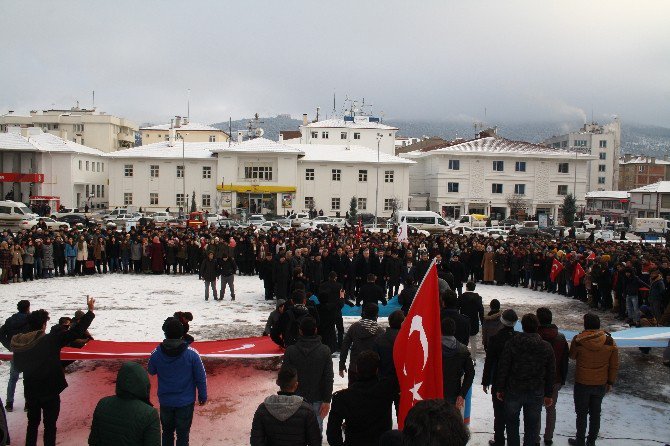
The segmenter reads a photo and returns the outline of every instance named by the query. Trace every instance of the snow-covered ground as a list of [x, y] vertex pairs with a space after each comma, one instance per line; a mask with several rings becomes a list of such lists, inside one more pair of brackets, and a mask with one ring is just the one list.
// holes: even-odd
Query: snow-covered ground
[[[205, 340], [260, 335], [273, 303], [264, 301], [261, 281], [256, 277], [236, 277], [236, 301], [204, 301], [204, 285], [193, 276], [139, 276], [116, 275], [44, 280], [0, 287], [0, 316], [7, 317], [14, 312], [19, 299], [30, 299], [33, 310], [43, 308], [49, 310], [53, 324], [60, 316], [73, 315], [76, 309], [85, 309], [86, 294], [96, 297], [96, 317], [90, 330], [96, 339], [133, 341], [162, 340], [162, 321], [176, 311], [192, 311], [195, 318], [191, 325], [191, 333], [198, 340]], [[613, 393], [605, 398], [600, 445], [656, 445], [670, 442], [670, 389], [667, 370], [660, 363], [660, 351], [654, 351], [646, 358], [635, 349], [622, 352], [620, 380]], [[276, 360], [254, 361], [207, 361], [210, 401], [208, 405], [197, 408], [191, 435], [191, 445], [246, 445], [254, 410], [265, 396], [275, 391]], [[62, 407], [59, 423], [59, 445], [85, 445], [91, 416], [98, 398], [114, 393], [115, 378], [120, 362], [114, 361], [74, 363], [68, 370], [69, 387], [62, 395]], [[579, 330], [586, 307], [582, 303], [560, 296], [517, 288], [478, 285], [477, 290], [487, 303], [493, 298], [499, 299], [504, 309], [513, 307], [520, 316], [540, 306], [548, 306], [554, 311], [555, 321], [562, 328]], [[493, 416], [490, 395], [485, 394], [479, 384], [484, 360], [483, 350], [480, 345], [476, 353], [477, 369], [473, 394], [472, 445], [485, 445], [491, 437]], [[558, 400], [558, 418], [554, 445], [565, 445], [574, 431], [574, 406], [572, 400], [572, 369], [568, 385], [561, 390]], [[23, 408], [22, 385], [19, 381], [14, 412], [7, 415], [14, 444], [23, 444], [26, 420]], [[3, 401], [9, 366], [3, 362], [0, 366], [0, 388]], [[611, 330], [621, 329], [609, 315], [602, 314], [604, 325]], [[336, 374], [336, 390], [346, 387], [346, 381]], [[153, 400], [157, 404], [155, 380], [152, 380]]]

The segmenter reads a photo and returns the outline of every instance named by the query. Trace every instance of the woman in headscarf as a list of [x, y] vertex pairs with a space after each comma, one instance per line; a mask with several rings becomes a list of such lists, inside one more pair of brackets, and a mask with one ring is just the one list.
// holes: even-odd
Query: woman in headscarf
[[150, 249], [151, 259], [151, 269], [154, 274], [162, 274], [164, 271], [164, 250], [160, 240], [158, 236], [154, 236]]
[[494, 279], [495, 267], [494, 259], [495, 255], [493, 251], [493, 247], [490, 245], [486, 247], [486, 252], [483, 257], [481, 265], [483, 269], [483, 283], [493, 283]]

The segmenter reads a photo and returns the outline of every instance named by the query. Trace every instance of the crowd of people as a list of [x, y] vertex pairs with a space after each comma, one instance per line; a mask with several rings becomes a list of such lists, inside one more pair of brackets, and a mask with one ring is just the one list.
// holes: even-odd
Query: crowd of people
[[[569, 357], [576, 361], [575, 395], [576, 433], [570, 444], [593, 445], [598, 437], [601, 400], [615, 382], [618, 365], [617, 347], [609, 334], [601, 329], [598, 312], [611, 311], [634, 326], [670, 324], [670, 250], [659, 244], [583, 241], [568, 237], [552, 240], [512, 236], [499, 240], [482, 235], [414, 235], [399, 243], [394, 232], [363, 232], [354, 228], [269, 230], [217, 228], [182, 229], [139, 226], [126, 231], [111, 231], [101, 227], [81, 230], [51, 231], [41, 228], [0, 235], [0, 263], [2, 283], [86, 274], [195, 274], [205, 282], [204, 299], [224, 300], [226, 286], [233, 301], [235, 275], [257, 275], [264, 287], [264, 297], [277, 303], [263, 332], [286, 350], [277, 381], [280, 391], [260, 404], [252, 424], [250, 444], [322, 444], [324, 418], [330, 413], [324, 435], [330, 445], [467, 444], [469, 436], [459, 412], [475, 378], [471, 338], [480, 332], [486, 356], [481, 385], [492, 394], [495, 434], [490, 445], [519, 444], [520, 412], [524, 413], [524, 446], [540, 443], [541, 409], [546, 406], [544, 444], [552, 445], [557, 391], [565, 384]], [[392, 406], [398, 404], [398, 385], [393, 360], [393, 344], [421, 280], [434, 260], [438, 269], [441, 307], [444, 399], [423, 402], [411, 410], [402, 433], [392, 431]], [[159, 374], [160, 419], [164, 444], [186, 444], [196, 391], [201, 404], [207, 400], [204, 373], [188, 345], [182, 317], [164, 325], [166, 340], [153, 354], [147, 371]], [[514, 334], [517, 313], [493, 300], [487, 313], [476, 290], [477, 283], [530, 288], [539, 292], [556, 293], [588, 303], [593, 311], [584, 316], [584, 330], [568, 344], [552, 323], [552, 311], [543, 307], [520, 318], [523, 332]], [[33, 338], [9, 337], [17, 373], [32, 374], [33, 367], [18, 357], [24, 347], [45, 336], [42, 320], [28, 322]], [[133, 366], [123, 366], [124, 382], [134, 388], [117, 389], [117, 398], [134, 398], [145, 402], [144, 375]], [[51, 439], [55, 401], [45, 406], [45, 398], [26, 394], [27, 400], [41, 401], [28, 408], [30, 439], [41, 409]], [[190, 366], [184, 397], [161, 392], [161, 365], [166, 382], [175, 383], [181, 375], [166, 376], [175, 360], [183, 370]], [[98, 417], [94, 419], [90, 444], [121, 444], [107, 441], [136, 426], [108, 426]], [[93, 316], [75, 323], [48, 342], [50, 354], [82, 336]], [[390, 314], [386, 330], [378, 322], [379, 306], [396, 297], [402, 309]], [[361, 304], [363, 317], [345, 330], [342, 319], [343, 306]], [[339, 351], [339, 375], [348, 377], [349, 388], [333, 393], [333, 358]], [[148, 435], [156, 436], [156, 420], [147, 412], [152, 427]], [[670, 349], [665, 352], [666, 364], [670, 359]], [[116, 400], [102, 406], [116, 407]]]

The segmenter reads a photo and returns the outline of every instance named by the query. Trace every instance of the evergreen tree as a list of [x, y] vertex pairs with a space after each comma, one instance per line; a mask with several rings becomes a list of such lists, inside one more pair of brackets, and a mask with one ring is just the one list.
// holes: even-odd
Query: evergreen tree
[[349, 218], [349, 222], [353, 224], [353, 222], [356, 222], [357, 212], [357, 198], [358, 197], [354, 196], [350, 199]]
[[563, 215], [564, 225], [568, 227], [572, 226], [574, 222], [577, 209], [576, 203], [576, 199], [573, 194], [569, 194], [565, 196], [563, 204], [563, 210], [562, 208]]
[[193, 191], [192, 196], [190, 210], [190, 212], [196, 212], [197, 210], [197, 208], [195, 198], [195, 191]]

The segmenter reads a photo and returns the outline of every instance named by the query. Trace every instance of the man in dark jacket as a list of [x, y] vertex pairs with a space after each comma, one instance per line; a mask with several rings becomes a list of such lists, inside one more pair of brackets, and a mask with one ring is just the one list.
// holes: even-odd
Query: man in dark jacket
[[415, 297], [418, 288], [413, 277], [408, 276], [405, 280], [403, 288], [398, 297], [398, 302], [401, 306], [401, 309], [404, 314], [407, 315]]
[[466, 278], [466, 271], [465, 266], [460, 260], [458, 255], [454, 255], [449, 263], [447, 270], [452, 273], [453, 277], [453, 281], [454, 287], [457, 291], [459, 297], [463, 296], [462, 295], [462, 285]]
[[58, 331], [53, 333], [45, 334], [46, 327], [49, 317], [45, 310], [39, 310], [29, 314], [27, 321], [30, 331], [25, 333], [15, 335], [12, 339], [10, 346], [14, 354], [13, 360], [18, 370], [24, 372], [24, 390], [28, 420], [26, 438], [26, 446], [33, 446], [37, 444], [38, 430], [42, 417], [44, 421], [44, 446], [53, 446], [56, 442], [56, 427], [60, 406], [60, 394], [67, 386], [63, 369], [60, 362], [60, 350], [74, 340], [82, 338], [94, 317], [94, 299], [87, 297], [88, 312], [81, 318], [80, 322], [68, 331]]
[[470, 324], [470, 336], [474, 336], [479, 333], [479, 326], [484, 323], [484, 310], [482, 298], [479, 294], [474, 292], [476, 285], [475, 283], [470, 281], [466, 285], [466, 292], [461, 295], [460, 300], [460, 313], [468, 317]]
[[219, 300], [223, 300], [225, 295], [226, 285], [227, 285], [230, 291], [232, 301], [235, 301], [234, 279], [237, 269], [237, 265], [234, 259], [228, 256], [228, 250], [224, 250], [222, 259], [219, 263], [219, 271], [221, 275], [221, 290]]
[[300, 336], [296, 343], [287, 348], [283, 360], [284, 365], [293, 367], [297, 370], [299, 383], [296, 394], [302, 397], [313, 409], [317, 417], [320, 431], [322, 430], [322, 424], [330, 409], [334, 379], [332, 358], [330, 349], [321, 342], [321, 337], [317, 335], [317, 328], [316, 321], [308, 316], [303, 319], [300, 324]]
[[117, 374], [116, 389], [116, 395], [103, 398], [98, 402], [94, 412], [88, 442], [89, 446], [111, 446], [126, 445], [159, 446], [161, 442], [159, 417], [157, 412], [150, 402], [150, 383], [147, 373], [139, 364], [132, 362], [125, 362]]
[[470, 321], [468, 317], [460, 314], [458, 310], [458, 301], [456, 293], [452, 290], [447, 290], [442, 295], [442, 301], [443, 307], [440, 313], [440, 318], [441, 320], [448, 317], [454, 320], [456, 327], [455, 338], [462, 344], [468, 346], [470, 337]]
[[158, 375], [158, 395], [160, 406], [160, 416], [162, 428], [162, 444], [174, 445], [175, 432], [177, 438], [176, 442], [177, 446], [185, 446], [189, 444], [189, 437], [197, 391], [197, 397], [199, 405], [204, 405], [207, 400], [207, 385], [205, 369], [198, 352], [192, 348], [182, 339], [184, 332], [183, 324], [176, 318], [172, 317], [165, 320], [163, 327], [166, 339], [152, 352], [147, 367], [150, 375]]
[[[379, 356], [372, 351], [367, 350], [359, 354], [356, 359], [357, 381], [350, 384], [348, 388], [337, 392], [333, 395], [333, 404], [327, 427], [327, 435], [329, 446], [361, 446], [378, 445], [381, 435], [392, 428], [392, 407], [393, 397], [397, 392], [397, 379], [379, 379], [377, 375], [379, 363]], [[342, 439], [343, 423], [346, 442]]]
[[219, 273], [216, 260], [214, 258], [214, 252], [210, 251], [200, 265], [199, 275], [205, 283], [205, 300], [207, 301], [209, 297], [209, 290], [211, 286], [214, 301], [218, 300], [217, 295], [216, 281]]
[[290, 265], [287, 261], [285, 255], [282, 254], [274, 261], [273, 270], [274, 293], [277, 299], [288, 299], [288, 295], [290, 279], [292, 272], [290, 269]]
[[387, 301], [386, 301], [384, 289], [375, 282], [377, 277], [371, 273], [367, 275], [367, 282], [360, 287], [359, 293], [357, 299], [357, 305], [359, 305], [361, 301], [363, 306], [368, 303], [372, 303], [378, 306], [378, 302], [382, 302], [382, 305], [386, 305]]
[[277, 384], [280, 389], [277, 395], [268, 396], [255, 412], [253, 419], [250, 440], [250, 446], [264, 446], [268, 445], [281, 446], [321, 446], [322, 438], [315, 414], [309, 404], [304, 401], [302, 397], [295, 393], [299, 385], [298, 372], [295, 368], [284, 364], [278, 373]]
[[[379, 370], [378, 374], [380, 379], [387, 378], [391, 379], [396, 377], [396, 372], [393, 354], [394, 344], [400, 329], [405, 318], [405, 314], [400, 310], [396, 310], [390, 314], [388, 318], [389, 328], [380, 336], [375, 339], [373, 346], [373, 351], [378, 354], [380, 359], [379, 364]], [[394, 394], [394, 403], [397, 412], [399, 406], [399, 393]]]
[[[21, 333], [25, 333], [29, 328], [27, 322], [28, 315], [30, 314], [30, 302], [26, 300], [20, 300], [17, 305], [18, 312], [9, 317], [0, 329], [0, 342], [6, 349], [11, 351], [10, 346], [11, 340], [14, 335]], [[13, 406], [15, 391], [20, 374], [16, 368], [12, 360], [10, 363], [10, 373], [7, 388], [7, 396], [5, 409], [9, 412], [13, 411]]]
[[519, 419], [522, 408], [524, 413], [524, 446], [534, 446], [539, 434], [538, 429], [541, 417], [541, 408], [543, 404], [548, 407], [553, 404], [552, 396], [555, 379], [555, 359], [552, 347], [537, 334], [539, 323], [536, 315], [528, 313], [522, 319], [522, 325], [523, 333], [519, 333], [506, 343], [501, 359], [498, 364], [497, 383], [497, 397], [505, 403], [507, 442], [509, 446], [520, 446], [519, 429]]
[[259, 277], [263, 282], [265, 293], [265, 300], [272, 300], [274, 291], [273, 270], [273, 264], [272, 253], [268, 251], [264, 259], [260, 260], [257, 268]]
[[[536, 314], [540, 324], [538, 331], [539, 336], [551, 345], [554, 354], [556, 367], [556, 372], [552, 395], [553, 405], [546, 407], [546, 417], [544, 437], [544, 441], [546, 445], [552, 445], [556, 419], [556, 403], [559, 391], [566, 381], [568, 371], [569, 355], [569, 348], [565, 336], [559, 332], [557, 326], [552, 323], [552, 311], [545, 307], [541, 307], [536, 310]], [[538, 434], [537, 443], [539, 443], [540, 439]], [[538, 430], [542, 427], [538, 425]]]
[[341, 284], [337, 281], [338, 275], [332, 270], [329, 274], [328, 281], [321, 283], [318, 289], [317, 294], [319, 301], [318, 311], [319, 313], [319, 330], [324, 344], [330, 348], [332, 352], [338, 350], [339, 346], [337, 342], [335, 327], [338, 320], [338, 315], [341, 319], [341, 305], [344, 299], [344, 291]]
[[397, 251], [391, 251], [391, 256], [385, 256], [385, 269], [384, 273], [388, 288], [388, 298], [389, 300], [395, 296], [398, 295], [402, 271], [402, 262]]
[[448, 317], [442, 320], [442, 370], [444, 399], [450, 403], [455, 405], [458, 409], [463, 409], [465, 402], [465, 397], [472, 386], [475, 373], [472, 359], [468, 348], [464, 345], [458, 342], [454, 336], [456, 328], [456, 325], [453, 319]]
[[497, 381], [498, 364], [506, 343], [515, 335], [514, 326], [519, 318], [513, 309], [503, 311], [500, 319], [503, 326], [496, 334], [489, 339], [488, 345], [482, 378], [482, 384], [484, 392], [488, 393], [489, 387], [492, 386], [491, 391], [494, 414], [494, 439], [489, 441], [490, 446], [505, 446], [505, 412], [504, 403], [497, 398], [496, 394], [498, 390]]
[[275, 343], [285, 348], [296, 343], [299, 336], [299, 330], [300, 324], [303, 318], [310, 316], [316, 320], [318, 325], [319, 318], [318, 311], [312, 301], [307, 302], [304, 291], [302, 290], [294, 290], [291, 297], [291, 300], [285, 303], [285, 310], [281, 315], [278, 322], [272, 329], [270, 336]]
[[369, 303], [364, 306], [362, 312], [362, 318], [351, 325], [345, 334], [340, 355], [339, 366], [339, 373], [342, 378], [347, 370], [346, 363], [349, 351], [351, 348], [351, 356], [349, 364], [348, 377], [348, 381], [350, 385], [357, 380], [356, 359], [360, 353], [366, 350], [372, 350], [376, 339], [383, 334], [384, 329], [378, 325], [377, 321], [378, 313], [378, 308], [376, 304]]

